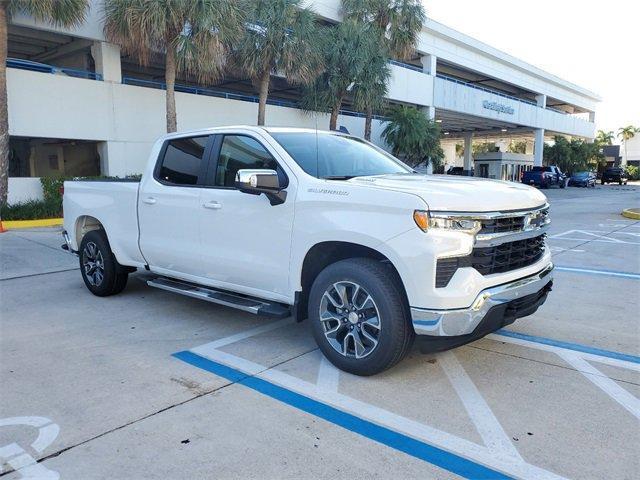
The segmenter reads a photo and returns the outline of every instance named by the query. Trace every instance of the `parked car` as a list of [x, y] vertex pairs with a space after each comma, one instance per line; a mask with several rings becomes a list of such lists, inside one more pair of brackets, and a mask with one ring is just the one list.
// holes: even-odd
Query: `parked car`
[[[463, 167], [459, 167], [453, 166], [447, 170], [446, 174], [451, 175], [465, 176], [465, 172]], [[473, 167], [469, 175], [470, 176], [474, 176], [474, 170]]]
[[540, 188], [548, 188], [552, 186], [558, 186], [561, 188], [565, 188], [567, 178], [557, 166], [534, 166], [531, 170], [525, 171], [522, 177], [522, 183], [529, 185], [536, 186]]
[[628, 180], [628, 176], [626, 170], [621, 167], [610, 167], [605, 169], [602, 175], [601, 179], [601, 183], [604, 185], [608, 183], [617, 183], [620, 185], [627, 185]]
[[536, 311], [551, 290], [553, 264], [544, 238], [550, 222], [545, 195], [528, 186], [470, 177], [420, 175], [384, 151], [356, 137], [339, 133], [287, 128], [223, 127], [164, 136], [155, 143], [141, 181], [65, 181], [63, 201], [65, 249], [78, 255], [84, 284], [96, 296], [109, 296], [124, 290], [129, 274], [138, 268], [152, 276], [147, 285], [268, 317], [307, 319], [320, 350], [337, 367], [358, 375], [373, 375], [394, 365], [407, 354], [416, 335], [423, 341], [423, 350], [432, 351], [468, 343]]
[[581, 172], [577, 172], [571, 175], [569, 179], [568, 186], [586, 187], [595, 187], [596, 183], [596, 175], [592, 172], [586, 171]]

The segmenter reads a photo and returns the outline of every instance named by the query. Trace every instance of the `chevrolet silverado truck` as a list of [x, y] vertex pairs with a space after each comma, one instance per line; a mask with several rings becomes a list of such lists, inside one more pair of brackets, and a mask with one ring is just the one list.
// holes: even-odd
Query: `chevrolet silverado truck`
[[467, 177], [420, 175], [375, 145], [346, 134], [303, 129], [247, 127], [214, 128], [164, 136], [155, 143], [141, 181], [69, 181], [64, 184], [64, 248], [78, 255], [84, 285], [96, 296], [109, 296], [123, 291], [129, 274], [139, 269], [150, 286], [264, 316], [306, 319], [321, 351], [336, 367], [358, 375], [375, 375], [402, 360], [417, 337], [424, 351], [435, 351], [468, 343], [534, 312], [544, 302], [552, 285], [552, 261], [544, 236], [550, 222], [546, 197], [536, 189], [521, 184]]

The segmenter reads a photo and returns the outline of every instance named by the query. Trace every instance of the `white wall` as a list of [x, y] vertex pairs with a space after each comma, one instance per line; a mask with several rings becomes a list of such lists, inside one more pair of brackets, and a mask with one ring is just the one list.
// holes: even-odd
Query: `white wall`
[[620, 153], [623, 158], [623, 162], [625, 163], [629, 161], [640, 161], [640, 134], [636, 134], [635, 137], [626, 142], [626, 156], [627, 154], [626, 160], [624, 159], [625, 155], [625, 142], [623, 142], [620, 149]]
[[389, 82], [387, 98], [398, 101], [423, 106], [433, 105], [433, 76], [417, 71], [391, 64], [391, 77]]
[[39, 177], [10, 177], [8, 185], [8, 198], [7, 203], [12, 204], [25, 202], [31, 200], [40, 200], [44, 198], [42, 188]]
[[[108, 168], [102, 173], [119, 176], [142, 172], [153, 142], [166, 131], [165, 112], [165, 92], [161, 90], [114, 83], [87, 80], [9, 68], [7, 72], [8, 82], [10, 135], [20, 136], [94, 140], [108, 143], [100, 145], [101, 156], [108, 155]], [[179, 131], [218, 126], [256, 124], [258, 104], [235, 100], [176, 92], [176, 105]], [[268, 105], [266, 118], [268, 126], [294, 126], [327, 129], [329, 122], [328, 114], [308, 114], [298, 109]], [[338, 125], [345, 125], [352, 134], [363, 136], [364, 118], [340, 116]], [[380, 143], [380, 121], [374, 121], [372, 137], [375, 143]]]
[[[564, 134], [593, 138], [595, 133], [595, 125], [589, 122], [571, 115], [566, 115], [540, 107], [504, 97], [441, 78], [436, 78], [434, 86], [434, 107], [456, 112], [513, 123], [534, 128], [540, 128]], [[506, 113], [484, 108], [483, 101], [495, 102], [512, 108], [513, 114]]]

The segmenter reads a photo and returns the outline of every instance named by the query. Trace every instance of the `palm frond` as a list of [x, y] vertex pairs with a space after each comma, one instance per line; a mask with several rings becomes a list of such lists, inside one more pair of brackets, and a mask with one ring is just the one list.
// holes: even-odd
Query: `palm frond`
[[17, 13], [23, 13], [32, 16], [34, 19], [51, 24], [55, 26], [68, 28], [75, 27], [84, 22], [89, 6], [89, 0], [8, 0], [8, 11], [9, 15], [14, 15]]

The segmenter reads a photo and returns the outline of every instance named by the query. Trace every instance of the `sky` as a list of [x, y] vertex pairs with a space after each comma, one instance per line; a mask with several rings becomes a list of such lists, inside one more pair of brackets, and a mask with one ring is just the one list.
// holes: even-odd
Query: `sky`
[[428, 17], [501, 50], [546, 71], [598, 94], [602, 99], [596, 110], [596, 128], [616, 132], [619, 127], [631, 124], [640, 127], [640, 1], [636, 0], [528, 0], [423, 0]]

